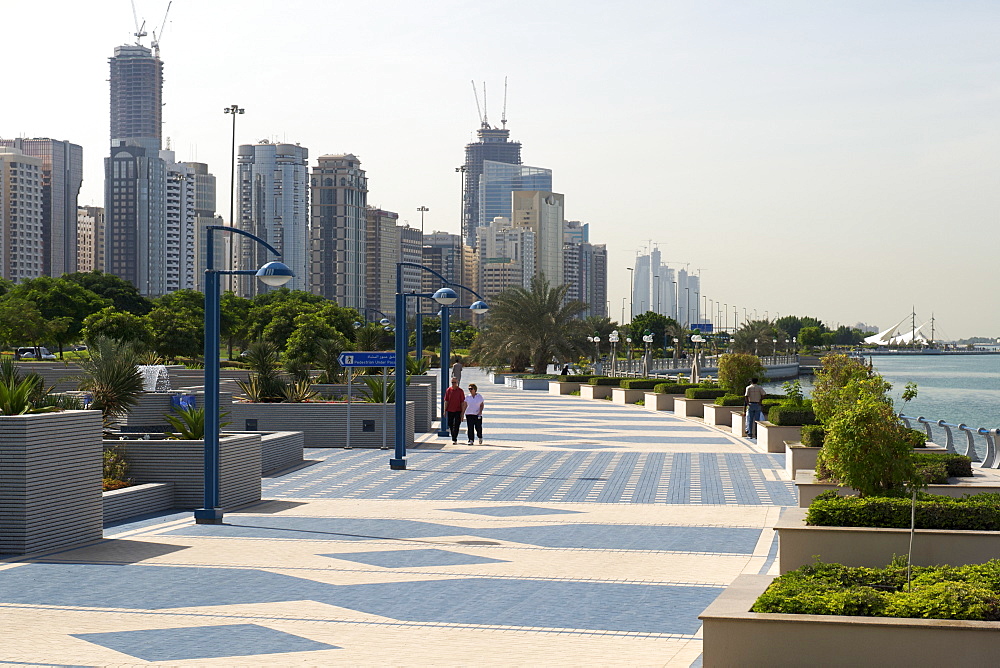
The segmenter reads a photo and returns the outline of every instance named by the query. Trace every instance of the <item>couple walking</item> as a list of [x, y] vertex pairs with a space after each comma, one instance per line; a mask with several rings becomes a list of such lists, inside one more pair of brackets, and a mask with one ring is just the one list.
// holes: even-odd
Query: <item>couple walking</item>
[[459, 378], [452, 376], [450, 386], [446, 391], [444, 397], [444, 407], [453, 443], [457, 443], [463, 414], [467, 422], [468, 445], [474, 444], [474, 436], [478, 436], [478, 443], [482, 445], [482, 413], [484, 405], [483, 397], [477, 391], [478, 387], [474, 384], [469, 384], [469, 394], [465, 395], [460, 386]]

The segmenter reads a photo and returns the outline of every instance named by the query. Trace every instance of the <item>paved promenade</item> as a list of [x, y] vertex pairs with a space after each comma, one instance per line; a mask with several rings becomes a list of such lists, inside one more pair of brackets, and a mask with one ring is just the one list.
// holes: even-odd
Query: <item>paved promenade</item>
[[188, 511], [107, 527], [101, 543], [58, 553], [0, 561], [0, 665], [90, 666], [159, 665], [639, 665], [700, 666], [701, 648], [699, 614], [738, 574], [776, 572], [773, 526], [783, 506], [794, 504], [794, 486], [781, 475], [783, 460], [717, 428], [636, 407], [494, 386], [475, 370], [465, 370], [463, 385], [477, 381], [485, 398], [484, 445], [471, 446], [426, 434], [408, 455], [408, 471], [389, 471], [387, 450], [309, 449], [306, 466], [264, 481], [264, 502], [227, 514], [224, 526], [195, 525]]

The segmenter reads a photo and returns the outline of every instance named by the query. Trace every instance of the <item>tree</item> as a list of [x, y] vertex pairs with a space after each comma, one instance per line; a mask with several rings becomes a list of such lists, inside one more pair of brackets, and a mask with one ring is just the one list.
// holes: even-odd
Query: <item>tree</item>
[[62, 357], [64, 345], [77, 341], [81, 336], [84, 319], [89, 315], [98, 311], [111, 304], [110, 300], [105, 299], [74, 282], [66, 279], [43, 276], [20, 283], [9, 292], [7, 296], [34, 302], [42, 315], [50, 324], [48, 335], [58, 346], [60, 357]]
[[821, 346], [823, 341], [822, 335], [824, 333], [817, 327], [802, 327], [798, 334], [798, 342], [802, 345], [812, 347]]
[[165, 305], [157, 305], [145, 316], [153, 333], [152, 345], [157, 353], [172, 361], [180, 357], [198, 358], [204, 350], [204, 326], [203, 315], [195, 313], [188, 309], [173, 310]]
[[50, 325], [33, 302], [8, 295], [0, 297], [0, 342], [5, 346], [15, 347], [22, 344], [30, 344], [34, 346], [38, 346], [47, 341]]
[[[736, 332], [733, 338], [733, 352], [739, 352], [768, 355], [775, 354], [778, 348], [785, 345], [785, 341], [791, 338], [786, 332], [778, 328], [771, 322], [765, 320], [749, 321]], [[777, 340], [778, 344], [773, 343]]]
[[587, 305], [579, 301], [564, 301], [569, 286], [564, 284], [553, 288], [543, 276], [534, 276], [528, 289], [518, 286], [507, 289], [493, 299], [485, 327], [473, 348], [473, 356], [490, 364], [510, 362], [514, 356], [527, 354], [536, 373], [545, 373], [552, 358], [567, 359], [574, 358], [581, 352], [574, 344], [584, 324], [575, 317], [587, 309]]
[[142, 378], [137, 368], [139, 357], [135, 347], [131, 344], [98, 337], [89, 348], [90, 356], [78, 361], [83, 371], [80, 389], [90, 393], [93, 401], [91, 408], [101, 410], [106, 428], [129, 408], [137, 405], [139, 396], [143, 390]]
[[732, 394], [742, 395], [752, 378], [764, 379], [767, 370], [762, 364], [760, 358], [755, 355], [744, 353], [732, 353], [719, 356], [718, 377], [721, 386]]
[[774, 321], [774, 326], [779, 329], [785, 332], [791, 337], [799, 337], [801, 329], [809, 327], [816, 327], [822, 332], [827, 331], [827, 327], [819, 319], [808, 316], [799, 317], [797, 316], [784, 316]]
[[311, 367], [318, 367], [324, 370], [326, 377], [335, 376], [340, 367], [336, 359], [342, 351], [349, 348], [349, 341], [317, 312], [298, 315], [294, 322], [295, 329], [288, 339], [285, 350], [285, 363], [288, 370], [303, 370], [307, 372]]
[[249, 312], [252, 304], [251, 300], [242, 298], [227, 290], [220, 298], [220, 331], [221, 337], [227, 344], [228, 359], [233, 359], [233, 352], [234, 344], [238, 342], [244, 344], [247, 340]]
[[140, 351], [145, 351], [152, 347], [153, 334], [148, 319], [126, 311], [118, 311], [112, 305], [88, 316], [84, 320], [83, 335], [88, 344], [92, 344], [97, 339], [101, 337], [125, 343], [132, 343]]
[[152, 309], [153, 303], [141, 295], [133, 284], [115, 275], [96, 271], [90, 272], [79, 272], [63, 275], [62, 278], [73, 282], [105, 299], [109, 299], [114, 307], [119, 311], [129, 312], [135, 315], [145, 315]]
[[633, 340], [634, 345], [641, 346], [643, 336], [648, 329], [653, 335], [652, 347], [667, 348], [667, 337], [671, 346], [673, 345], [672, 339], [676, 337], [683, 341], [686, 333], [680, 325], [672, 318], [650, 311], [636, 315], [628, 327], [628, 334]]

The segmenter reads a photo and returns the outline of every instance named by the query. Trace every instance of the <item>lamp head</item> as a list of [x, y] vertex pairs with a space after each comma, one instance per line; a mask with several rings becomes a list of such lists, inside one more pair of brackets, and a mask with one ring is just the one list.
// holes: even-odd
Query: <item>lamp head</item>
[[384, 326], [391, 324], [388, 318], [382, 318], [378, 323]]
[[362, 323], [357, 321], [356, 320], [353, 324], [353, 328], [358, 329], [362, 327]]
[[452, 289], [448, 287], [442, 287], [433, 294], [433, 299], [438, 303], [445, 306], [453, 304], [458, 298], [457, 293]]
[[488, 304], [484, 301], [478, 300], [469, 307], [472, 312], [477, 314], [481, 314], [487, 312], [489, 308]]
[[293, 271], [284, 263], [276, 261], [271, 261], [259, 268], [256, 275], [262, 282], [270, 286], [277, 287], [286, 284], [294, 275]]

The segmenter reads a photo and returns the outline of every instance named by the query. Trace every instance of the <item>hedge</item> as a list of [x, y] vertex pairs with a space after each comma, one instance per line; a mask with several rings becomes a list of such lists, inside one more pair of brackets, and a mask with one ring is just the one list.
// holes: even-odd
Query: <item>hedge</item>
[[915, 448], [921, 448], [926, 447], [927, 438], [926, 434], [922, 431], [914, 429], [909, 429], [905, 431], [904, 437], [911, 446]]
[[620, 382], [620, 387], [625, 389], [644, 390], [651, 390], [663, 382], [659, 379], [622, 379]]
[[601, 376], [592, 377], [587, 381], [589, 385], [596, 386], [609, 386], [618, 387], [621, 379]]
[[715, 405], [724, 406], [743, 407], [745, 404], [745, 397], [733, 394], [726, 394], [715, 399]]
[[793, 426], [814, 425], [818, 422], [812, 409], [807, 407], [778, 405], [770, 408], [767, 413], [767, 417], [768, 421], [775, 425], [782, 426]]
[[555, 380], [560, 376], [553, 374], [526, 374], [524, 375], [519, 375], [520, 378], [525, 379], [540, 379]]
[[685, 391], [685, 397], [689, 399], [711, 399], [713, 400], [726, 395], [727, 391], [723, 389], [713, 388], [696, 387], [694, 388], [690, 388]]
[[[806, 521], [809, 526], [868, 527], [881, 528], [910, 528], [911, 499], [907, 497], [859, 497], [853, 496], [839, 497], [834, 490], [818, 495], [809, 506]], [[988, 531], [1000, 531], [1000, 494], [988, 493], [969, 495], [960, 498], [918, 493], [915, 515], [915, 527], [921, 529]]]
[[813, 447], [822, 447], [826, 433], [825, 428], [821, 425], [804, 425], [802, 429], [801, 442], [804, 446]]
[[555, 379], [559, 382], [572, 382], [589, 383], [590, 379], [595, 377], [591, 375], [560, 375]]
[[654, 388], [654, 392], [662, 394], [684, 394], [687, 389], [701, 387], [697, 384], [659, 383]]
[[804, 566], [776, 578], [752, 606], [751, 611], [758, 613], [809, 614], [993, 621], [1000, 619], [1000, 561], [994, 560], [981, 564], [958, 566], [912, 567], [912, 585], [907, 586], [908, 570], [904, 559], [897, 559], [887, 567], [879, 569], [817, 563]]
[[972, 477], [973, 475], [971, 458], [955, 453], [943, 453], [911, 453], [916, 465], [919, 466], [936, 463], [941, 463], [946, 467], [947, 477]]

